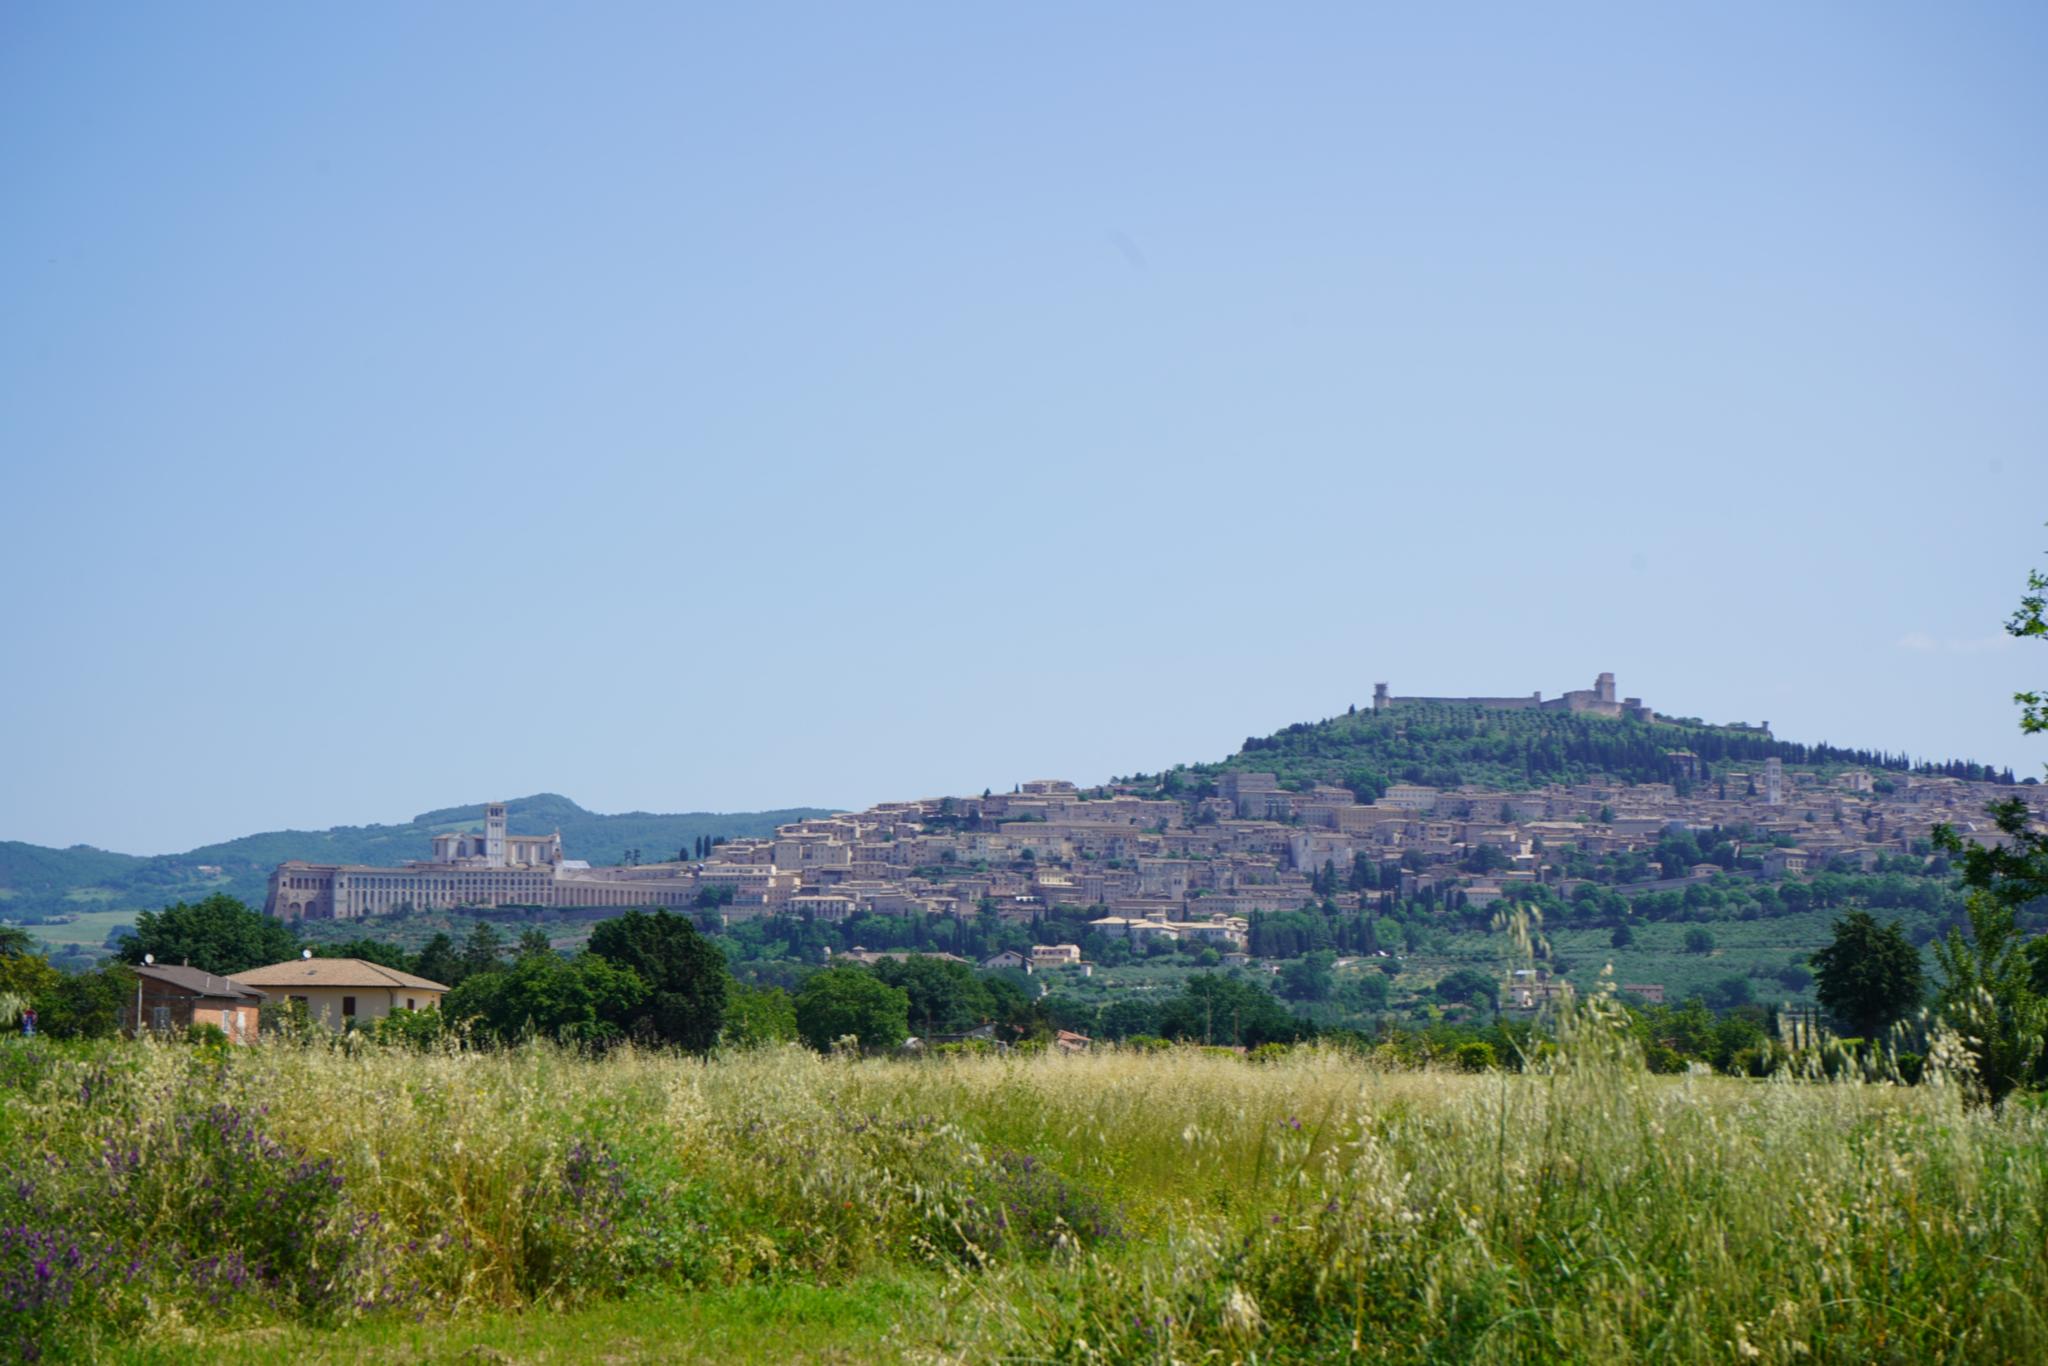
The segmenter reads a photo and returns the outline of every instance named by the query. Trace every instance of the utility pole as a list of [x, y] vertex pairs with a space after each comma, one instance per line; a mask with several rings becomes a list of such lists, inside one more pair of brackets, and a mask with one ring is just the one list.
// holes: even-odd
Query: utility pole
[[[143, 978], [138, 972], [137, 989], [137, 998], [134, 1032], [133, 1037], [139, 1040], [142, 1036], [143, 1026]], [[145, 953], [143, 961], [144, 966], [153, 965], [154, 961], [153, 954]]]

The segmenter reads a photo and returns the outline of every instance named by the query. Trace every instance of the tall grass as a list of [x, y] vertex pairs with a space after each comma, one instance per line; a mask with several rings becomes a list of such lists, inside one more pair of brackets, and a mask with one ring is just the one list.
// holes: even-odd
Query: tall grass
[[1470, 1075], [1392, 1070], [1335, 1050], [1305, 1049], [1258, 1062], [1206, 1051], [900, 1061], [823, 1058], [792, 1048], [699, 1061], [622, 1051], [596, 1060], [547, 1046], [484, 1053], [275, 1046], [236, 1051], [133, 1044], [70, 1048], [17, 1039], [0, 1054], [0, 1350], [108, 1353], [118, 1341], [232, 1345], [250, 1327], [570, 1304], [631, 1288], [793, 1280], [847, 1283], [909, 1267], [938, 1268], [929, 1301], [903, 1314], [896, 1338], [905, 1356], [1085, 1360], [2048, 1360], [2048, 1119], [2035, 1107], [1967, 1108], [1955, 1087], [1653, 1076], [1594, 1029], [1530, 1072]]

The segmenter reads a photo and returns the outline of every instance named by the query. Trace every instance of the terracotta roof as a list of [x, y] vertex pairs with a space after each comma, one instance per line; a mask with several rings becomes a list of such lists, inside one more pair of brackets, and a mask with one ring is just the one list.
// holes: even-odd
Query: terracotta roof
[[238, 974], [236, 980], [241, 983], [265, 987], [317, 986], [328, 987], [410, 988], [446, 992], [450, 987], [406, 972], [354, 958], [316, 958], [294, 959], [248, 970]]
[[136, 964], [133, 970], [140, 976], [172, 985], [199, 997], [254, 1001], [263, 999], [264, 993], [236, 980], [222, 977], [185, 966]]

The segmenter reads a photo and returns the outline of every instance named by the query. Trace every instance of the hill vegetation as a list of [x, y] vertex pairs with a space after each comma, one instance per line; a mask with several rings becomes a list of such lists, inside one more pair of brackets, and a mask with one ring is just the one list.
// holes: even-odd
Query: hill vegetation
[[1689, 751], [1705, 766], [1701, 780], [1709, 783], [1732, 767], [1757, 767], [1772, 757], [1789, 766], [1828, 769], [1852, 766], [1903, 773], [1937, 774], [1979, 781], [2013, 782], [2012, 772], [1971, 761], [1923, 762], [1892, 752], [1783, 741], [1757, 729], [1715, 726], [1691, 720], [1649, 722], [1546, 711], [1503, 711], [1470, 706], [1406, 703], [1379, 712], [1355, 711], [1319, 722], [1295, 723], [1267, 737], [1248, 737], [1239, 751], [1223, 761], [1177, 768], [1157, 777], [1162, 791], [1173, 796], [1229, 770], [1271, 771], [1297, 790], [1318, 783], [1347, 787], [1362, 800], [1373, 800], [1395, 781], [1450, 788], [1466, 784], [1503, 789], [1586, 782], [1604, 777], [1630, 783], [1673, 781], [1672, 751]]

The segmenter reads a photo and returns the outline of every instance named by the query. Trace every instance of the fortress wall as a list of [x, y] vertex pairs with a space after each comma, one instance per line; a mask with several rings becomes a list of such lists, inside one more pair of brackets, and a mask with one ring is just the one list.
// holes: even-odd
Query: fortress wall
[[1547, 705], [1536, 696], [1505, 698], [1481, 697], [1393, 697], [1388, 699], [1389, 705], [1417, 704], [1468, 707], [1503, 710], [1539, 709]]

